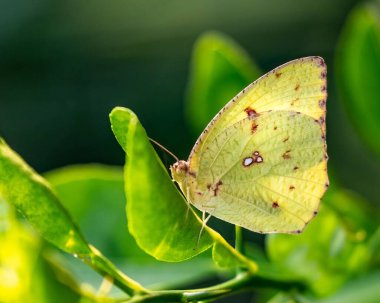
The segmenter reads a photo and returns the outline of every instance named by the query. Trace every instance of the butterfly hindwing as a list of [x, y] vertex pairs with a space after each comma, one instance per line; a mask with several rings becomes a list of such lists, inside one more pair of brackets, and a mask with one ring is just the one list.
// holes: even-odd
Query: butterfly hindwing
[[311, 117], [294, 112], [282, 111], [263, 113], [253, 119], [246, 118], [226, 129], [208, 145], [209, 152], [204, 157], [196, 177], [196, 191], [203, 194], [194, 196], [192, 202], [196, 207], [211, 212], [213, 216], [258, 232], [296, 232], [302, 230], [306, 224], [317, 212], [320, 198], [325, 191], [326, 173], [326, 162], [324, 150], [325, 144], [321, 127]]

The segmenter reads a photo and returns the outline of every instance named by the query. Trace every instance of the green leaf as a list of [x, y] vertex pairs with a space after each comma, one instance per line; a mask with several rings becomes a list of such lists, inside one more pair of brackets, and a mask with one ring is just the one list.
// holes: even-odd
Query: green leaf
[[280, 292], [271, 299], [272, 300], [267, 301], [267, 303], [311, 303], [315, 301], [311, 301], [305, 297], [299, 294], [295, 293], [296, 294]]
[[348, 19], [342, 33], [336, 54], [336, 71], [338, 88], [345, 106], [358, 132], [366, 143], [370, 147], [380, 155], [380, 140], [377, 139], [380, 132], [380, 122], [379, 118], [380, 114], [379, 89], [380, 77], [380, 39], [379, 6], [367, 5], [356, 8]]
[[56, 278], [46, 267], [41, 256], [43, 253], [43, 242], [24, 221], [16, 218], [14, 207], [1, 198], [0, 201], [0, 285], [0, 302], [15, 302], [32, 303], [36, 302], [45, 303], [54, 301], [58, 303], [69, 302], [75, 303], [79, 301], [79, 296], [60, 283]]
[[325, 195], [323, 200], [336, 214], [344, 224], [346, 229], [350, 233], [350, 237], [354, 237], [360, 240], [367, 240], [375, 231], [378, 227], [380, 214], [379, 210], [372, 205], [358, 194], [350, 190], [340, 188], [338, 189], [331, 186]]
[[0, 195], [0, 287], [0, 302], [46, 302], [48, 301], [42, 300], [38, 289], [32, 288], [32, 285], [39, 284], [40, 280], [35, 274], [34, 268], [40, 247], [40, 242], [38, 237], [34, 237], [33, 233], [29, 229], [18, 222], [15, 218], [14, 210]]
[[369, 240], [369, 247], [371, 254], [371, 261], [373, 265], [373, 267], [379, 267], [380, 263], [380, 226], [379, 226], [376, 231], [371, 237]]
[[202, 35], [197, 41], [194, 48], [192, 57], [191, 70], [187, 96], [186, 110], [187, 118], [190, 123], [195, 134], [200, 133], [221, 108], [241, 90], [250, 83], [260, 76], [260, 71], [241, 47], [228, 37], [216, 32], [209, 32]]
[[134, 114], [127, 109], [115, 108], [111, 114], [112, 128], [117, 139], [127, 154], [125, 170], [125, 189], [127, 201], [128, 226], [131, 233], [135, 238], [140, 247], [153, 256], [160, 260], [167, 261], [181, 261], [192, 257], [207, 249], [213, 244], [213, 240], [208, 233], [203, 233], [197, 246], [197, 240], [201, 227], [195, 216], [187, 215], [188, 208], [184, 199], [179, 193], [148, 140], [145, 131]]
[[84, 262], [103, 275], [108, 275], [114, 278], [116, 284], [125, 291], [130, 294], [136, 291], [145, 291], [141, 286], [122, 273], [94, 247], [88, 244], [71, 218], [66, 210], [61, 204], [48, 183], [22, 160], [1, 138], [0, 143], [0, 193], [7, 202], [15, 206], [41, 235], [47, 240], [62, 250], [80, 258]]
[[75, 165], [62, 168], [49, 172], [45, 176], [56, 192], [61, 202], [79, 224], [86, 238], [108, 256], [116, 258], [134, 258], [143, 259], [147, 257], [151, 259], [148, 255], [143, 253], [135, 244], [133, 239], [128, 232], [126, 219], [124, 211], [125, 200], [123, 171], [121, 167], [114, 167], [97, 164], [88, 164], [86, 165]]
[[379, 301], [380, 276], [380, 272], [377, 271], [351, 281], [350, 281], [343, 287], [334, 295], [326, 299], [319, 300], [318, 303], [342, 303], [340, 302], [349, 303], [358, 303], [356, 302], [365, 303], [378, 303]]
[[[128, 228], [140, 247], [145, 251], [161, 261], [176, 262], [191, 258], [216, 244], [213, 251], [213, 256], [223, 256], [227, 259], [222, 263], [217, 260], [217, 264], [225, 266], [237, 265], [250, 268], [252, 272], [256, 270], [256, 265], [234, 250], [218, 233], [207, 227], [204, 230], [198, 244], [198, 237], [201, 229], [202, 223], [198, 217], [188, 205], [171, 180], [165, 168], [151, 145], [144, 129], [133, 112], [128, 109], [117, 107], [111, 112], [110, 117], [113, 132], [126, 153], [125, 178], [125, 189], [127, 201]], [[216, 257], [219, 261], [221, 258]]]
[[[355, 210], [360, 212], [360, 209], [353, 208], [353, 211], [346, 210], [347, 217], [340, 212], [334, 211], [326, 205], [340, 205], [345, 203], [351, 199], [355, 201], [355, 196], [348, 198], [348, 191], [343, 194], [336, 194], [324, 197], [324, 201], [332, 199], [323, 204], [318, 215], [305, 230], [301, 235], [271, 235], [267, 237], [267, 249], [270, 259], [276, 264], [283, 267], [297, 277], [304, 279], [315, 293], [320, 296], [324, 296], [332, 293], [352, 277], [363, 273], [368, 269], [371, 256], [371, 253], [367, 245], [369, 237], [367, 230], [361, 224], [362, 213], [356, 216], [350, 216]], [[355, 218], [360, 218], [359, 222], [352, 223]], [[340, 209], [348, 208], [349, 203]]]
[[67, 212], [60, 203], [47, 182], [30, 168], [2, 139], [0, 142], [0, 192], [4, 199], [15, 206], [44, 238], [64, 251], [73, 254], [87, 254], [91, 251], [76, 225]]
[[[31, 287], [31, 294], [34, 294], [39, 287], [41, 294], [30, 302], [44, 302], [65, 303], [70, 302], [75, 303], [79, 303], [81, 299], [81, 295], [79, 291], [80, 286], [76, 284], [76, 282], [72, 281], [70, 285], [63, 280], [61, 275], [57, 274], [57, 271], [53, 271], [53, 269], [49, 265], [44, 258], [45, 256], [46, 250], [42, 248], [41, 254], [37, 263], [34, 269], [31, 273], [33, 280]], [[75, 283], [77, 287], [72, 287], [74, 283]]]
[[[131, 277], [150, 288], [178, 288], [194, 283], [211, 275], [215, 275], [216, 269], [209, 256], [203, 255], [181, 263], [174, 263], [160, 262], [140, 249], [128, 231], [126, 218], [124, 210], [125, 206], [124, 179], [122, 168], [96, 164], [70, 166], [49, 172], [45, 176], [52, 185], [61, 201], [73, 217], [80, 225], [85, 236]], [[66, 265], [79, 281], [85, 281], [97, 288], [101, 282], [101, 277], [74, 259], [65, 260]], [[182, 272], [180, 277], [175, 273]]]

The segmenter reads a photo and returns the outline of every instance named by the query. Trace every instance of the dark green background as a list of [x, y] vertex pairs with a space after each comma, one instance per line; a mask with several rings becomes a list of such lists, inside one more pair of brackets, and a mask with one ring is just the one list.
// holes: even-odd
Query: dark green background
[[[345, 20], [352, 7], [360, 1], [349, 0], [293, 1], [275, 0], [267, 1], [255, 0], [172, 1], [122, 0], [118, 1], [82, 0], [49, 1], [3, 0], [0, 5], [0, 134], [29, 163], [40, 172], [69, 164], [95, 162], [111, 164], [123, 164], [124, 156], [109, 127], [108, 113], [117, 105], [128, 107], [136, 112], [150, 136], [160, 142], [182, 158], [186, 158], [195, 140], [184, 120], [184, 104], [192, 47], [198, 36], [207, 30], [217, 30], [229, 35], [239, 43], [265, 72], [289, 60], [304, 56], [317, 55], [325, 57], [329, 68], [328, 135], [331, 175], [348, 187], [354, 189], [374, 202], [372, 197], [380, 196], [380, 188], [373, 185], [380, 184], [380, 163], [363, 145], [347, 118], [335, 91], [333, 68], [336, 45]], [[166, 165], [172, 160], [166, 157]]]

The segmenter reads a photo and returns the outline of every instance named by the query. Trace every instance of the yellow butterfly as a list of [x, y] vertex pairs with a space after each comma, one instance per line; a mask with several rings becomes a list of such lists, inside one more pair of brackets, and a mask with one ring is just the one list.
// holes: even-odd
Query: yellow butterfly
[[196, 142], [187, 161], [180, 160], [170, 167], [173, 179], [177, 182], [188, 202], [200, 210], [223, 220], [260, 233], [300, 233], [308, 223], [318, 212], [320, 200], [328, 186], [325, 123], [327, 90], [326, 81], [326, 65], [321, 57], [306, 57], [291, 61], [269, 72], [248, 86], [230, 101], [211, 121]]

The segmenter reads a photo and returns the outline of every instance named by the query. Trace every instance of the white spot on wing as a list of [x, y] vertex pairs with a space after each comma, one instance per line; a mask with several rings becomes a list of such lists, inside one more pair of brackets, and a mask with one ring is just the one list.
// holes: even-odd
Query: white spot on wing
[[254, 161], [252, 157], [246, 157], [248, 158], [244, 158], [243, 163], [243, 165], [247, 167], [247, 166], [251, 165]]

